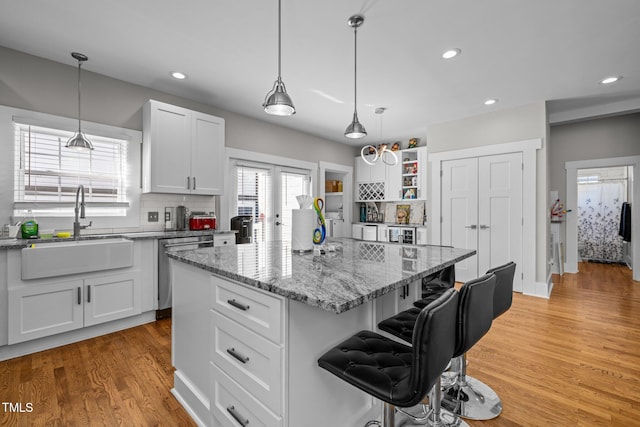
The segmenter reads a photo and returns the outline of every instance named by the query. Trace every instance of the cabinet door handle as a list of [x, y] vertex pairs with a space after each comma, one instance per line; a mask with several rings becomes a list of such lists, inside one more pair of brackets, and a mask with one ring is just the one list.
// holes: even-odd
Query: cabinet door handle
[[228, 354], [229, 354], [242, 363], [245, 364], [250, 360], [250, 358], [241, 354], [233, 348], [230, 348], [226, 350]]
[[491, 228], [489, 227], [491, 226], [484, 225], [480, 225], [480, 229], [483, 230]]
[[193, 190], [196, 190], [196, 177], [193, 177]]
[[230, 299], [232, 300], [227, 300], [228, 304], [229, 304], [241, 310], [245, 311], [249, 310], [250, 306], [238, 302], [234, 299]]
[[90, 303], [91, 301], [91, 287], [89, 284], [87, 287], [87, 302]]
[[473, 224], [474, 225], [465, 226], [465, 228], [475, 229], [474, 230], [477, 228], [477, 225]]
[[189, 191], [190, 187], [190, 177], [188, 176], [186, 178], [187, 184], [187, 188]]
[[249, 420], [243, 417], [238, 413], [233, 405], [230, 406], [225, 409], [229, 412], [229, 413], [240, 425], [244, 427], [248, 425], [249, 424]]
[[82, 304], [81, 287], [78, 287], [77, 290], [77, 304], [80, 305]]

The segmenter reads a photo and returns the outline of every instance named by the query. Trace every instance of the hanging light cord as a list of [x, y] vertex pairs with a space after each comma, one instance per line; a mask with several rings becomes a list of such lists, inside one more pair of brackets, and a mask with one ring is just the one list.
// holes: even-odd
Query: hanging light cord
[[354, 26], [354, 114], [358, 115], [357, 114], [357, 33], [358, 25]]
[[82, 62], [78, 59], [78, 132], [80, 135], [81, 131], [81, 66]]
[[281, 74], [281, 0], [279, 0], [278, 3], [278, 81], [282, 83]]

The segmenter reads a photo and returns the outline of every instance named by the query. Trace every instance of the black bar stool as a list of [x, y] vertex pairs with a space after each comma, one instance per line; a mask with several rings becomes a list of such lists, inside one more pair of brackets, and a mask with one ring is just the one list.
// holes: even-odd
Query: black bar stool
[[[479, 278], [468, 281], [461, 287], [459, 292], [460, 296], [458, 306], [456, 324], [456, 347], [453, 354], [454, 358], [461, 357], [487, 333], [491, 326], [494, 314], [493, 305], [496, 277], [492, 274], [488, 274]], [[378, 324], [379, 329], [406, 341], [415, 326], [416, 313], [421, 311], [417, 308], [411, 308], [383, 321]], [[443, 408], [456, 415], [460, 416], [457, 405], [443, 404]], [[451, 424], [461, 425], [457, 417], [451, 417]], [[430, 298], [421, 300], [422, 304]], [[450, 400], [455, 402], [456, 395]], [[451, 367], [454, 372], [459, 372]], [[445, 394], [445, 398], [449, 396]]]
[[451, 265], [437, 272], [423, 278], [422, 281], [422, 299], [434, 293], [454, 286], [455, 282], [455, 265]]
[[440, 388], [440, 376], [447, 366], [454, 351], [455, 344], [455, 327], [458, 302], [458, 293], [453, 289], [449, 289], [419, 312], [414, 324], [411, 347], [371, 331], [361, 331], [334, 347], [318, 359], [319, 366], [363, 391], [383, 401], [383, 421], [370, 421], [367, 425], [382, 425], [386, 427], [395, 427], [395, 408], [408, 408], [418, 404], [429, 394], [429, 411], [422, 420], [432, 425], [439, 425], [441, 392]]
[[[458, 360], [452, 363], [452, 370], [458, 370], [458, 375], [455, 384], [444, 393], [443, 407], [464, 418], [476, 420], [487, 420], [497, 417], [502, 411], [502, 402], [496, 392], [484, 383], [466, 374], [466, 352], [458, 356]], [[497, 278], [493, 298], [493, 320], [509, 309], [512, 303], [513, 291], [513, 280], [516, 267], [516, 263], [511, 262], [489, 270], [486, 274], [493, 274]]]

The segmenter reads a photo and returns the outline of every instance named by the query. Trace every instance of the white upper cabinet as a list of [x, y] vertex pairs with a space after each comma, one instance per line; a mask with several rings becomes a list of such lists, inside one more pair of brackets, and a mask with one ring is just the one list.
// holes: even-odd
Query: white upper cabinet
[[[359, 183], [365, 183], [384, 182], [386, 177], [386, 169], [385, 164], [381, 161], [376, 162], [374, 165], [370, 165], [364, 162], [363, 158], [359, 156], [355, 158], [356, 182]], [[373, 156], [371, 156], [371, 160], [373, 160]]]
[[143, 191], [155, 193], [222, 195], [224, 184], [223, 164], [225, 136], [225, 124], [224, 119], [156, 101], [151, 99], [143, 106]]

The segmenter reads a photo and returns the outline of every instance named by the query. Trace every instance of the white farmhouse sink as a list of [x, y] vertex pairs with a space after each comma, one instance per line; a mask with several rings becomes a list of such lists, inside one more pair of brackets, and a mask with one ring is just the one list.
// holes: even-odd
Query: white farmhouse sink
[[43, 243], [34, 243], [33, 247], [23, 248], [21, 255], [21, 275], [23, 280], [57, 276], [129, 267], [133, 265], [133, 241], [119, 237], [113, 238]]

